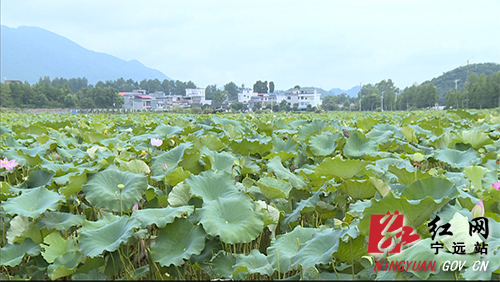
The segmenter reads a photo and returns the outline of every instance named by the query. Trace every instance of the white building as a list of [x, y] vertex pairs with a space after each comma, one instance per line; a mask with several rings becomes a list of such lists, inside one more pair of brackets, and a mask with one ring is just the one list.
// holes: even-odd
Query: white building
[[185, 100], [188, 101], [189, 104], [194, 105], [198, 105], [211, 104], [211, 100], [206, 100], [205, 97], [205, 88], [188, 88], [184, 91], [186, 91], [186, 96]]
[[239, 93], [238, 94], [238, 102], [247, 103], [251, 100], [253, 96], [257, 96], [258, 93], [255, 92], [254, 93], [252, 89], [245, 88], [247, 89], [241, 89], [243, 90]]
[[286, 100], [290, 107], [297, 105], [299, 109], [306, 109], [309, 104], [312, 107], [316, 107], [321, 104], [321, 95], [315, 88], [307, 87], [305, 88], [298, 89], [296, 88], [292, 88], [288, 90], [283, 94], [276, 95], [276, 102], [279, 104], [281, 101]]

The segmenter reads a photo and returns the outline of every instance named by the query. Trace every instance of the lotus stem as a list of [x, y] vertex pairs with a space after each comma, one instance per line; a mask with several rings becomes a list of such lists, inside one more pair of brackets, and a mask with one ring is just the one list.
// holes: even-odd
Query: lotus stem
[[278, 249], [276, 249], [277, 264], [278, 272], [278, 279], [280, 279], [280, 265], [279, 258]]

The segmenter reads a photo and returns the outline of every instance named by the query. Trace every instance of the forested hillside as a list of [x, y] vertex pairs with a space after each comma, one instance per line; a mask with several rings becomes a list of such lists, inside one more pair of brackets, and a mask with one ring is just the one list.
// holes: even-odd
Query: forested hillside
[[[444, 73], [440, 76], [432, 79], [425, 82], [426, 84], [432, 82], [436, 86], [439, 98], [438, 103], [444, 106], [445, 102], [446, 93], [451, 90], [457, 89], [459, 91], [465, 90], [464, 86], [467, 81], [467, 65], [464, 65], [450, 71]], [[478, 75], [485, 74], [486, 76], [490, 76], [500, 71], [500, 64], [494, 63], [480, 63], [478, 64], [471, 64], [468, 66], [469, 72], [469, 76], [474, 73]]]

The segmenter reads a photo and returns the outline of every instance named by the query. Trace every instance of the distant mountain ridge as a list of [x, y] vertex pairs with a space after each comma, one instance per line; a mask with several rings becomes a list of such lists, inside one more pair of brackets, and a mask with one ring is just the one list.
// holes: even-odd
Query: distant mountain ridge
[[27, 81], [31, 84], [37, 83], [40, 77], [48, 76], [52, 79], [56, 77], [71, 78], [85, 77], [91, 85], [98, 81], [115, 80], [121, 77], [134, 80], [139, 82], [144, 79], [172, 80], [168, 76], [157, 70], [145, 66], [137, 60], [126, 61], [108, 54], [91, 51], [64, 37], [38, 27], [21, 26], [17, 28], [11, 28], [1, 24], [1, 74], [3, 79]]

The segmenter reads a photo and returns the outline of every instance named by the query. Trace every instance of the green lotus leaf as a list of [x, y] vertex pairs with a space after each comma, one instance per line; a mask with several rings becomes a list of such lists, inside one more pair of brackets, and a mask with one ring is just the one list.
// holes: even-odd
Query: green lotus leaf
[[226, 152], [219, 152], [213, 151], [205, 147], [204, 147], [199, 150], [205, 161], [205, 168], [210, 169], [216, 172], [220, 171], [224, 171], [231, 172], [236, 158], [232, 155]]
[[479, 166], [473, 165], [475, 166], [469, 166], [464, 169], [464, 176], [468, 178], [472, 183], [475, 189], [482, 189], [482, 182], [483, 178], [487, 172], [489, 172], [490, 171], [486, 168]]
[[24, 158], [27, 162], [29, 166], [33, 167], [38, 165], [42, 163], [42, 159], [46, 154], [46, 148], [39, 146], [40, 147], [30, 148], [26, 148], [24, 147], [17, 149], [17, 152], [21, 154], [20, 155], [24, 156]]
[[262, 156], [269, 152], [273, 149], [273, 144], [270, 137], [263, 137], [257, 136], [253, 138], [249, 137], [243, 139], [235, 140], [231, 140], [230, 146], [234, 151], [238, 152], [243, 155], [254, 154], [258, 154]]
[[404, 188], [401, 193], [401, 197], [405, 197], [409, 200], [421, 200], [427, 197], [430, 197], [439, 204], [442, 201], [446, 201], [459, 195], [459, 192], [452, 182], [446, 179], [437, 177], [430, 177], [423, 179], [419, 180]]
[[67, 239], [62, 238], [59, 232], [53, 232], [46, 236], [43, 240], [43, 249], [41, 252], [43, 257], [48, 263], [52, 263], [59, 257], [66, 253], [79, 251], [79, 248], [75, 239], [76, 238], [70, 237]]
[[216, 136], [209, 134], [207, 134], [200, 138], [201, 147], [202, 146], [206, 147], [209, 149], [213, 151], [219, 151], [227, 147], [226, 146], [217, 136]]
[[368, 138], [362, 133], [354, 130], [350, 132], [350, 137], [346, 139], [346, 143], [343, 149], [343, 153], [347, 158], [362, 159], [365, 155], [369, 155], [377, 151], [377, 145], [375, 141]]
[[[82, 186], [82, 190], [86, 195], [86, 199], [93, 205], [102, 208], [106, 208], [113, 211], [118, 212], [131, 209], [134, 204], [140, 201], [147, 187], [147, 178], [145, 175], [125, 172], [112, 168], [97, 173], [91, 177], [89, 181], [84, 185]], [[121, 190], [118, 186], [124, 185]]]
[[334, 158], [325, 158], [314, 170], [318, 175], [326, 177], [326, 179], [334, 178], [338, 181], [342, 181], [353, 177], [365, 168], [368, 164], [368, 162], [359, 160], [353, 160], [349, 159], [343, 160], [338, 156]]
[[300, 201], [292, 212], [286, 215], [282, 223], [286, 225], [297, 220], [300, 216], [303, 209], [309, 207], [314, 207], [319, 203], [321, 194], [324, 193], [322, 190], [318, 190], [310, 197], [306, 199], [304, 199]]
[[295, 267], [300, 264], [304, 268], [306, 268], [320, 264], [327, 264], [331, 262], [331, 256], [339, 249], [340, 240], [347, 232], [348, 230], [323, 228], [323, 229], [314, 234], [312, 238], [301, 245], [296, 255], [291, 258], [291, 265]]
[[131, 160], [129, 161], [121, 164], [120, 166], [120, 170], [124, 171], [128, 171], [133, 173], [140, 174], [145, 173], [143, 174], [148, 174], [150, 173], [150, 169], [149, 167], [144, 161], [140, 160]]
[[233, 195], [238, 192], [237, 188], [236, 188], [234, 179], [232, 179], [231, 175], [225, 172], [216, 173], [212, 171], [205, 171], [197, 175], [190, 175], [184, 182], [184, 184], [190, 187], [189, 191], [191, 195], [196, 196], [201, 198], [205, 201], [215, 200], [221, 197], [228, 197]]
[[292, 186], [293, 187], [300, 189], [304, 188], [307, 184], [306, 183], [302, 177], [291, 172], [286, 168], [282, 165], [280, 157], [277, 156], [270, 160], [267, 164], [267, 170], [270, 172], [274, 172], [277, 178], [284, 180], [286, 179]]
[[476, 150], [480, 148], [486, 146], [484, 145], [494, 144], [493, 140], [490, 139], [487, 133], [482, 132], [477, 130], [465, 130], [454, 134], [456, 136], [453, 138], [451, 143], [454, 144], [460, 143], [469, 144]]
[[[366, 135], [369, 139], [373, 140], [378, 144], [383, 145], [390, 141], [394, 134], [394, 132], [389, 130], [379, 130], [374, 128], [368, 133]], [[399, 131], [395, 131], [398, 132], [399, 134]]]
[[427, 144], [430, 146], [431, 146], [436, 149], [440, 149], [443, 148], [448, 147], [451, 142], [453, 138], [453, 136], [450, 132], [446, 132], [441, 135], [429, 137]]
[[371, 181], [367, 179], [362, 180], [358, 180], [348, 179], [343, 182], [338, 188], [341, 192], [350, 196], [355, 200], [372, 198], [376, 194], [377, 190]]
[[48, 274], [50, 279], [55, 280], [59, 278], [67, 276], [73, 273], [73, 271], [79, 264], [83, 259], [82, 254], [76, 250], [72, 252], [67, 252], [58, 257], [53, 264], [49, 265], [47, 269]]
[[363, 117], [361, 117], [356, 120], [356, 126], [361, 129], [365, 131], [365, 132], [370, 131], [372, 127], [378, 123], [379, 121], [371, 117], [367, 116]]
[[288, 199], [289, 191], [293, 188], [289, 183], [282, 180], [271, 177], [262, 177], [256, 183], [263, 195], [268, 199], [272, 199], [283, 198]]
[[64, 201], [65, 197], [55, 192], [47, 190], [48, 189], [41, 187], [31, 189], [27, 190], [24, 190], [21, 195], [15, 198], [10, 198], [3, 204], [3, 208], [6, 213], [12, 215], [16, 214], [36, 219], [46, 210], [56, 210], [58, 207], [60, 201]]
[[368, 243], [365, 236], [357, 236], [355, 239], [348, 237], [348, 243], [341, 240], [339, 246], [338, 250], [334, 253], [334, 257], [339, 261], [346, 263], [350, 263], [355, 260], [361, 260], [362, 256], [367, 255]]
[[193, 255], [197, 255], [201, 253], [205, 246], [205, 237], [206, 235], [201, 226], [195, 225], [186, 219], [176, 219], [172, 224], [168, 224], [165, 228], [160, 229], [159, 235], [156, 239], [156, 244], [151, 247], [151, 259], [163, 266], [169, 266], [171, 265], [180, 266], [184, 260], [188, 260]]
[[223, 197], [203, 203], [203, 206], [200, 210], [200, 222], [207, 233], [213, 236], [220, 236], [220, 240], [225, 243], [233, 244], [238, 243], [247, 243], [252, 241], [261, 233], [264, 226], [263, 217], [262, 213], [256, 212], [254, 203], [251, 198], [243, 194], [235, 194], [230, 197]]
[[104, 223], [104, 225], [95, 229], [87, 230], [83, 230], [79, 235], [80, 250], [82, 254], [90, 257], [94, 257], [99, 255], [106, 250], [106, 251], [113, 252], [117, 250], [121, 243], [125, 242], [135, 233], [134, 229], [140, 228], [141, 223], [135, 219], [129, 218], [126, 215], [111, 223]]
[[440, 161], [450, 164], [452, 167], [460, 169], [469, 166], [479, 164], [481, 163], [481, 158], [479, 158], [475, 150], [470, 148], [466, 151], [462, 151], [453, 149], [445, 148], [434, 151], [432, 157]]
[[307, 142], [310, 135], [316, 132], [319, 132], [327, 125], [325, 121], [321, 119], [317, 118], [311, 122], [305, 125], [301, 126], [298, 130], [297, 136], [300, 141], [303, 142]]
[[202, 264], [202, 268], [209, 274], [212, 279], [222, 279], [224, 278], [229, 279], [233, 279], [233, 266], [236, 261], [236, 257], [231, 255], [227, 255], [224, 251], [220, 251], [211, 259], [211, 265], [206, 264]]
[[37, 244], [35, 244], [32, 240], [28, 238], [23, 243], [19, 244], [18, 243], [5, 245], [3, 248], [0, 248], [0, 265], [14, 267], [20, 264], [25, 254], [27, 254], [34, 257], [40, 254], [41, 247]]
[[338, 144], [334, 141], [342, 136], [338, 133], [332, 134], [329, 132], [322, 132], [321, 134], [312, 136], [310, 137], [309, 142], [312, 153], [316, 156], [326, 156], [331, 155], [335, 150]]
[[192, 147], [192, 143], [188, 142], [180, 144], [174, 148], [152, 159], [153, 163], [150, 167], [152, 174], [152, 179], [156, 181], [164, 180], [162, 179], [174, 170], [184, 158], [184, 154], [185, 150]]
[[28, 178], [24, 184], [23, 182], [23, 186], [28, 188], [43, 187], [51, 182], [54, 174], [40, 169], [36, 169], [38, 170], [34, 170], [29, 173]]
[[83, 215], [76, 215], [68, 213], [58, 212], [57, 211], [53, 212], [46, 211], [43, 216], [36, 221], [35, 226], [40, 230], [44, 228], [51, 230], [51, 229], [55, 229], [59, 231], [64, 231], [68, 230], [71, 226], [81, 226], [86, 217]]
[[173, 136], [176, 135], [178, 136], [183, 130], [184, 129], [178, 126], [172, 126], [163, 124], [159, 124], [151, 133], [153, 134], [157, 134], [163, 136], [167, 136], [165, 137], [169, 138]]
[[191, 195], [189, 191], [190, 187], [181, 182], [174, 186], [168, 196], [168, 202], [171, 206], [175, 207], [188, 205], [188, 203], [192, 196]]
[[[429, 220], [430, 216], [437, 210], [446, 204], [451, 199], [446, 197], [442, 198], [438, 203], [432, 197], [428, 196], [420, 200], [409, 200], [404, 197], [395, 197], [392, 191], [383, 198], [377, 201], [374, 197], [370, 201], [371, 205], [364, 209], [362, 217], [358, 226], [359, 229], [363, 235], [368, 236], [369, 234], [369, 228], [371, 215], [391, 213], [392, 215], [397, 210], [401, 214], [403, 214], [405, 222], [405, 226], [409, 226], [417, 229], [420, 225]], [[415, 193], [416, 198], [422, 195]]]
[[77, 281], [82, 280], [87, 281], [91, 281], [106, 280], [106, 276], [105, 275], [101, 273], [99, 269], [93, 269], [86, 273], [76, 273], [72, 276], [73, 280]]
[[165, 208], [149, 208], [141, 210], [137, 210], [133, 212], [131, 218], [134, 218], [141, 222], [143, 229], [150, 225], [155, 224], [158, 228], [162, 228], [166, 225], [173, 222], [177, 218], [181, 217], [181, 215], [187, 215], [191, 214], [194, 210], [194, 206], [190, 206], [172, 207], [169, 206]]
[[267, 253], [268, 259], [274, 270], [278, 270], [278, 259], [279, 261], [279, 272], [284, 273], [293, 270], [291, 262], [291, 258], [297, 254], [299, 250], [299, 245], [303, 246], [305, 242], [311, 239], [313, 235], [323, 229], [311, 228], [305, 228], [300, 226], [295, 227], [293, 231], [277, 236], [276, 241], [272, 245], [267, 248]]
[[98, 229], [116, 221], [121, 217], [113, 214], [109, 212], [104, 214], [104, 216], [97, 221], [94, 221], [84, 220], [81, 231], [93, 230]]
[[240, 272], [257, 273], [270, 276], [274, 273], [274, 270], [268, 261], [266, 256], [261, 253], [257, 249], [253, 249], [248, 255], [240, 254], [235, 254], [236, 260], [236, 264], [232, 267], [234, 268], [233, 275]]
[[81, 191], [81, 187], [87, 182], [87, 172], [82, 172], [84, 173], [70, 173], [66, 174], [67, 178], [67, 183], [66, 183], [65, 179], [53, 179], [57, 182], [56, 183], [59, 181], [63, 181], [64, 182], [64, 186], [59, 188], [59, 192], [67, 198], [68, 198], [72, 195], [76, 194]]
[[416, 177], [414, 171], [410, 172], [405, 167], [401, 168], [396, 167], [391, 165], [390, 167], [389, 165], [388, 171], [396, 176], [400, 184], [405, 185], [409, 185], [416, 181], [420, 179], [424, 179], [430, 177], [431, 177], [431, 175], [427, 173], [423, 173], [421, 170], [417, 170]]
[[10, 222], [10, 226], [6, 234], [6, 238], [9, 244], [18, 243], [22, 243], [26, 238], [30, 238], [34, 243], [38, 244], [42, 242], [43, 236], [41, 231], [35, 227], [35, 223], [27, 217], [19, 215], [16, 215]]
[[276, 136], [272, 136], [272, 141], [273, 145], [274, 143], [273, 152], [277, 153], [280, 152], [287, 152], [297, 154], [297, 148], [298, 144], [292, 138], [288, 138], [286, 141]]

